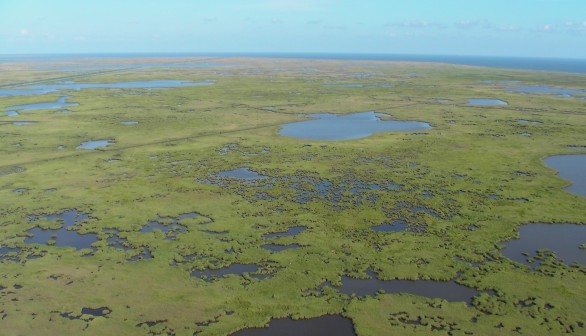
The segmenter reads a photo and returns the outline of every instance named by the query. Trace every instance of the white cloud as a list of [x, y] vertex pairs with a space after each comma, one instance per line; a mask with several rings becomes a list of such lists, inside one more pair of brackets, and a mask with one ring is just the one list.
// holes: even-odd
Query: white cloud
[[555, 28], [554, 27], [552, 24], [546, 24], [539, 28], [538, 31], [545, 32], [550, 32], [554, 31]]
[[30, 35], [30, 33], [28, 29], [26, 28], [22, 28], [20, 31], [20, 36], [26, 37]]

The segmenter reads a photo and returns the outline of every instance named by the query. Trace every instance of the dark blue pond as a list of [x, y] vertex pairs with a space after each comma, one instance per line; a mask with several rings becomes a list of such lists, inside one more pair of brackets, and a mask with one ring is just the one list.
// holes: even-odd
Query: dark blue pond
[[353, 325], [351, 320], [338, 315], [327, 315], [318, 318], [308, 319], [294, 320], [290, 318], [272, 320], [269, 324], [267, 328], [257, 328], [245, 329], [232, 334], [230, 336], [272, 336], [276, 335], [283, 336], [322, 336], [326, 335], [345, 336], [355, 336]]
[[555, 253], [556, 257], [569, 265], [576, 263], [586, 265], [586, 249], [581, 249], [580, 246], [586, 243], [586, 225], [564, 224], [552, 224], [534, 223], [520, 226], [519, 233], [520, 238], [511, 240], [505, 243], [505, 248], [501, 251], [503, 255], [515, 261], [530, 265], [532, 264], [528, 258], [532, 258], [536, 256], [536, 251], [546, 249]]
[[264, 179], [269, 178], [256, 172], [252, 171], [247, 168], [239, 168], [233, 170], [220, 172], [218, 175], [223, 178], [232, 178], [249, 180]]
[[586, 154], [573, 154], [571, 155], [560, 155], [548, 157], [544, 161], [546, 165], [558, 171], [558, 175], [563, 178], [573, 183], [564, 189], [574, 194], [586, 197]]
[[373, 272], [370, 271], [366, 273], [371, 277], [368, 279], [357, 279], [346, 276], [342, 276], [342, 286], [337, 289], [344, 294], [360, 296], [375, 295], [381, 290], [387, 293], [405, 293], [432, 298], [441, 298], [447, 301], [454, 302], [461, 301], [471, 303], [473, 297], [481, 294], [478, 290], [458, 284], [454, 281], [416, 280], [391, 280], [387, 281], [383, 280], [379, 280]]
[[347, 115], [339, 115], [327, 113], [309, 115], [316, 119], [285, 124], [279, 132], [281, 135], [308, 140], [347, 140], [367, 137], [377, 132], [392, 131], [411, 131], [432, 129], [428, 123], [416, 121], [404, 121], [380, 120], [381, 114], [372, 111]]

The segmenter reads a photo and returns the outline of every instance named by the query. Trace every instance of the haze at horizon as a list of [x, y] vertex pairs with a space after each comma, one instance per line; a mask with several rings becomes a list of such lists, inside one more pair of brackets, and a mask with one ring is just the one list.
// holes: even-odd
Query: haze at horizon
[[47, 1], [33, 0], [0, 0], [0, 54], [92, 53], [173, 52], [201, 53], [210, 52], [234, 52], [253, 53], [264, 52], [297, 53], [414, 54], [586, 58], [586, 2], [577, 0], [491, 1], [442, 1], [420, 0], [408, 2], [391, 1], [307, 0], [264, 0], [244, 1], [234, 0], [198, 1], [119, 1], [81, 2], [62, 0]]

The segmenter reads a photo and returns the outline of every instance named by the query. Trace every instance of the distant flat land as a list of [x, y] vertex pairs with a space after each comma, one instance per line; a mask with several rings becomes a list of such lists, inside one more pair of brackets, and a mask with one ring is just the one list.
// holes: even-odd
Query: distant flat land
[[[337, 314], [324, 320], [357, 335], [586, 334], [586, 265], [569, 261], [555, 255], [555, 243], [546, 240], [526, 246], [516, 260], [501, 253], [509, 240], [518, 239], [521, 226], [532, 223], [571, 224], [586, 228], [586, 197], [564, 190], [570, 183], [542, 161], [551, 155], [586, 155], [586, 75], [410, 62], [250, 58], [186, 57], [176, 58], [72, 58], [42, 62], [0, 63], [0, 327], [3, 335], [146, 335], [228, 335], [251, 328], [284, 324], [288, 330], [298, 325], [283, 318], [310, 319]], [[430, 125], [417, 130], [365, 132], [350, 140], [315, 140], [280, 135], [282, 124], [311, 120], [324, 113], [346, 116], [328, 116], [332, 121], [360, 116], [361, 128], [391, 120]], [[580, 258], [584, 252], [585, 237], [570, 251]], [[514, 89], [527, 86], [556, 88], [545, 90]], [[351, 130], [351, 121], [337, 131]], [[340, 325], [338, 318], [352, 322]]]

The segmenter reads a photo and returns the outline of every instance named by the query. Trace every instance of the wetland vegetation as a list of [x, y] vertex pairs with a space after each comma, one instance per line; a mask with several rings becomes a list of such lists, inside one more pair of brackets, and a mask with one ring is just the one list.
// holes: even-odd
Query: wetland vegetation
[[[586, 301], [584, 157], [586, 153], [585, 75], [383, 61], [183, 57], [180, 62], [172, 59], [130, 59], [75, 63], [2, 63], [0, 86], [0, 145], [3, 160], [0, 166], [0, 329], [7, 335], [36, 334], [40, 329], [50, 334], [123, 335], [232, 335], [299, 334], [298, 329], [342, 335], [586, 334]], [[301, 126], [302, 136], [289, 133], [291, 125]], [[385, 128], [408, 122], [409, 128]], [[67, 106], [72, 113], [54, 113]], [[320, 125], [308, 131], [302, 125]]]

